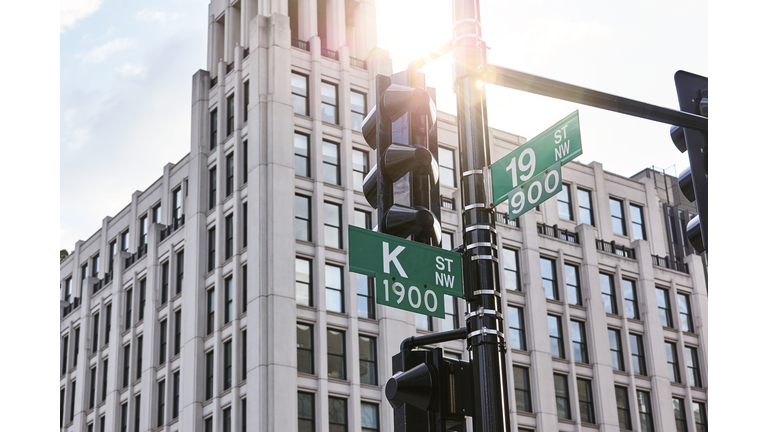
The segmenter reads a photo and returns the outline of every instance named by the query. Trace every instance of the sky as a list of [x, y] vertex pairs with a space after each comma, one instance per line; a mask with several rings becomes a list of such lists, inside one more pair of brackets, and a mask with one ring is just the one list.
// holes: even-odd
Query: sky
[[[60, 248], [72, 250], [76, 241], [86, 239], [100, 228], [103, 217], [114, 215], [130, 203], [132, 192], [145, 189], [161, 176], [164, 164], [177, 162], [189, 151], [192, 74], [206, 67], [207, 0], [61, 0], [60, 37]], [[481, 16], [489, 63], [665, 107], [678, 109], [673, 74], [681, 69], [708, 76], [707, 8], [688, 0], [647, 1], [635, 3], [596, 1], [486, 1], [481, 1]], [[675, 174], [688, 165], [687, 156], [678, 152], [671, 142], [667, 125], [495, 86], [487, 86], [489, 125], [530, 139], [578, 108], [584, 152], [577, 160], [586, 164], [596, 159], [607, 170], [627, 177], [651, 165]], [[394, 71], [403, 70], [410, 61], [451, 39], [452, 13], [448, 0], [419, 1], [389, 0], [376, 2], [378, 45], [390, 52]], [[429, 86], [437, 88], [437, 109], [454, 114], [457, 108], [451, 88], [451, 55], [446, 55], [423, 68]], [[682, 31], [678, 17], [684, 15], [703, 26], [701, 32]]]

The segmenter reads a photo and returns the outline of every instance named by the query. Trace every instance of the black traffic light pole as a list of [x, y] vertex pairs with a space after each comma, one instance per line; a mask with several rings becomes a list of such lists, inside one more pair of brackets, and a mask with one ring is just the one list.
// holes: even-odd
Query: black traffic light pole
[[454, 36], [454, 88], [457, 95], [457, 116], [460, 157], [463, 238], [465, 247], [464, 266], [464, 294], [469, 306], [467, 317], [467, 341], [473, 373], [475, 405], [472, 430], [480, 432], [510, 432], [506, 368], [503, 317], [499, 282], [498, 251], [494, 212], [488, 201], [484, 171], [491, 162], [484, 84], [480, 81], [486, 65], [486, 47], [482, 39], [479, 9], [479, 0], [453, 0]]

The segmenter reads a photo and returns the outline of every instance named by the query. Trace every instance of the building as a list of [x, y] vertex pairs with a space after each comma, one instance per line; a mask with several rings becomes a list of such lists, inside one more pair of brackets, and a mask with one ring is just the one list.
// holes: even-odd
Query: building
[[[339, 0], [262, 2], [213, 0], [209, 6], [208, 70], [193, 75], [191, 152], [174, 164], [167, 164], [157, 182], [133, 194], [130, 204], [111, 218], [61, 262], [61, 323], [60, 394], [62, 431], [196, 431], [393, 430], [392, 410], [384, 398], [383, 385], [391, 375], [391, 360], [404, 337], [463, 326], [464, 302], [449, 300], [446, 319], [438, 320], [376, 305], [370, 279], [348, 272], [346, 228], [350, 223], [370, 228], [373, 213], [360, 190], [372, 154], [358, 130], [369, 107], [375, 75], [393, 73], [387, 51], [377, 48], [374, 1]], [[706, 421], [707, 385], [707, 297], [704, 263], [694, 255], [681, 256], [685, 265], [671, 269], [659, 264], [671, 254], [660, 201], [651, 178], [633, 180], [604, 171], [599, 163], [571, 163], [563, 167], [564, 192], [514, 222], [507, 219], [504, 204], [496, 216], [504, 271], [500, 281], [506, 309], [510, 417], [516, 430], [674, 430], [677, 423], [693, 430]], [[457, 246], [461, 207], [455, 118], [439, 113], [443, 247]], [[525, 142], [525, 138], [492, 129], [493, 161]], [[447, 355], [467, 357], [463, 341], [442, 344]]]

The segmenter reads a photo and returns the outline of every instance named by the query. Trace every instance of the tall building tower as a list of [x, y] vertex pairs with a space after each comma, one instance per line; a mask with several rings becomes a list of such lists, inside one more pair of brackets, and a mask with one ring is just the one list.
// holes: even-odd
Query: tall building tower
[[[375, 75], [393, 73], [388, 53], [376, 47], [375, 3], [371, 0], [212, 1], [209, 6], [208, 69], [193, 75], [191, 151], [176, 163], [164, 166], [160, 179], [132, 196], [124, 210], [103, 220], [101, 227], [61, 262], [61, 347], [60, 370], [61, 429], [65, 431], [392, 431], [393, 415], [382, 388], [392, 373], [391, 360], [405, 337], [464, 326], [464, 301], [446, 297], [446, 319], [437, 319], [376, 305], [372, 279], [349, 272], [347, 228], [350, 224], [370, 229], [374, 213], [361, 191], [372, 156], [359, 130], [370, 105]], [[694, 255], [682, 256], [671, 251], [658, 195], [651, 178], [630, 179], [604, 171], [600, 163], [571, 163], [563, 167], [564, 189], [558, 196], [513, 222], [508, 220], [505, 203], [497, 212], [505, 312], [511, 424], [519, 430], [693, 430], [706, 423], [707, 379], [707, 297], [703, 262]], [[459, 188], [456, 118], [439, 112], [443, 248], [458, 246], [462, 206]], [[493, 161], [526, 142], [522, 137], [491, 128]], [[446, 355], [469, 360], [463, 340], [442, 344]], [[673, 268], [660, 264], [671, 255], [686, 265]]]

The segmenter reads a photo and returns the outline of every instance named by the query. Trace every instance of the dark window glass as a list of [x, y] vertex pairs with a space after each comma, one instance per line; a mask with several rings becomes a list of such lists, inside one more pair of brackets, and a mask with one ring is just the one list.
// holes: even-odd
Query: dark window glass
[[105, 323], [105, 338], [104, 345], [108, 344], [109, 342], [111, 330], [111, 315], [112, 307], [111, 303], [106, 306]]
[[246, 428], [247, 422], [247, 399], [242, 397], [241, 402], [241, 432], [246, 432], [247, 426]]
[[676, 427], [676, 432], [688, 432], [687, 425], [684, 400], [679, 398], [673, 398], [673, 409]]
[[450, 295], [444, 294], [444, 307], [445, 317], [442, 321], [442, 330], [444, 331], [453, 330], [458, 328], [458, 305], [457, 298]]
[[234, 132], [234, 93], [227, 98], [227, 118], [226, 131], [227, 137]]
[[99, 427], [98, 432], [106, 432], [105, 423], [105, 415], [104, 415], [99, 418]]
[[643, 340], [641, 335], [629, 333], [632, 356], [633, 368], [634, 373], [640, 375], [647, 376], [647, 372], [646, 368], [644, 351]]
[[109, 257], [109, 272], [112, 273], [114, 269], [114, 260], [117, 253], [118, 252], [117, 247], [117, 240], [110, 242], [109, 248], [110, 252]]
[[624, 295], [625, 313], [627, 318], [636, 319], [640, 319], [636, 293], [636, 283], [634, 280], [622, 279], [622, 284]]
[[136, 346], [137, 352], [136, 375], [137, 380], [141, 378], [142, 374], [143, 349], [143, 336], [138, 336]]
[[577, 195], [579, 207], [579, 214], [581, 223], [590, 225], [594, 225], [593, 220], [591, 198], [591, 194], [589, 191], [581, 189], [577, 189]]
[[324, 235], [325, 245], [328, 247], [332, 247], [338, 249], [342, 249], [341, 212], [341, 206], [334, 203], [324, 202]]
[[676, 348], [676, 344], [671, 342], [665, 342], [665, 346], [668, 366], [668, 370], [669, 378], [671, 382], [679, 383], [681, 382], [679, 370], [679, 365], [677, 352]]
[[376, 305], [375, 301], [374, 280], [372, 277], [355, 273], [354, 277], [355, 277], [357, 296], [357, 303], [358, 317], [362, 318], [375, 319], [375, 315]]
[[89, 392], [89, 399], [88, 408], [90, 409], [94, 407], [96, 398], [96, 391], [97, 371], [95, 366], [90, 369]]
[[518, 261], [518, 254], [516, 250], [504, 248], [503, 254], [505, 285], [506, 289], [517, 291], [521, 290]]
[[633, 235], [634, 239], [646, 239], [646, 238], [643, 220], [643, 212], [642, 207], [632, 204], [630, 204], [630, 214], [632, 226]]
[[176, 253], [176, 294], [182, 293], [184, 270], [184, 250]]
[[308, 324], [297, 323], [297, 367], [299, 372], [310, 374], [314, 374], [314, 370], [313, 335], [313, 326]]
[[680, 317], [680, 324], [682, 331], [687, 332], [694, 333], [693, 317], [691, 311], [689, 296], [685, 294], [679, 293], [677, 294], [678, 302], [678, 306]]
[[585, 379], [577, 379], [579, 405], [581, 421], [586, 423], [595, 424], [594, 403], [590, 381]]
[[557, 410], [557, 415], [559, 419], [571, 419], [570, 409], [569, 394], [567, 376], [554, 373], [555, 391]]
[[148, 232], [148, 220], [146, 215], [141, 217], [139, 223], [140, 232], [139, 235], [139, 247], [143, 247], [146, 244]]
[[158, 416], [157, 427], [161, 426], [165, 424], [165, 411], [166, 383], [165, 379], [158, 382]]
[[563, 182], [561, 190], [557, 195], [559, 219], [569, 220], [573, 220], [573, 214], [571, 204], [570, 187], [571, 186]]
[[208, 186], [209, 184], [208, 208], [209, 210], [213, 208], [216, 204], [217, 194], [216, 196], [217, 177], [216, 173], [217, 173], [216, 167], [214, 167], [209, 170]]
[[626, 228], [624, 221], [623, 201], [612, 198], [609, 198], [613, 230], [615, 234], [623, 235], [627, 235]]
[[226, 173], [225, 196], [230, 196], [234, 191], [234, 153], [231, 152], [230, 154], [226, 156], [225, 164], [226, 168]]
[[242, 354], [241, 365], [241, 380], [247, 380], [247, 372], [248, 368], [247, 357], [248, 350], [247, 349], [247, 329], [241, 332], [242, 349], [241, 354]]
[[224, 324], [231, 322], [233, 318], [233, 283], [232, 276], [228, 276], [224, 281]]
[[571, 320], [571, 334], [573, 343], [574, 355], [574, 361], [581, 363], [589, 363], [586, 334], [585, 323], [580, 321]]
[[61, 388], [60, 391], [60, 427], [63, 427], [64, 421], [65, 400], [66, 394], [66, 388]]
[[70, 277], [65, 280], [64, 293], [64, 300], [68, 302], [69, 303], [71, 302], [72, 288], [72, 278]]
[[295, 195], [295, 235], [297, 240], [312, 241], [311, 230], [311, 199], [308, 197], [300, 195]]
[[579, 266], [565, 263], [564, 268], [564, 273], [568, 299], [569, 304], [578, 305], [582, 305], [582, 300], [580, 287]]
[[159, 357], [158, 364], [161, 365], [166, 362], [167, 344], [167, 320], [160, 321], [160, 327], [159, 331], [160, 335]]
[[658, 310], [661, 321], [663, 327], [673, 328], [675, 326], [673, 324], [671, 306], [669, 300], [669, 295], [668, 290], [656, 287], [656, 295], [658, 307]]
[[123, 355], [123, 377], [122, 387], [124, 388], [128, 386], [130, 378], [130, 344], [124, 346]]
[[212, 416], [210, 416], [204, 419], [204, 432], [213, 432], [213, 421]]
[[454, 187], [456, 186], [455, 180], [454, 167], [453, 151], [439, 146], [438, 155], [440, 170], [439, 177], [441, 186], [442, 185]]
[[122, 233], [121, 234], [121, 250], [124, 251], [128, 251], [130, 244], [130, 234], [128, 230], [127, 230]]
[[126, 306], [125, 311], [125, 329], [131, 328], [132, 308], [133, 299], [132, 294], [132, 288], [125, 291]]
[[302, 392], [298, 392], [298, 432], [315, 432], [314, 394]]
[[599, 277], [602, 295], [602, 299], [604, 304], [605, 312], [611, 314], [618, 314], [616, 303], [613, 275], [603, 273], [599, 273]]
[[701, 402], [693, 402], [693, 406], [694, 418], [697, 432], [707, 432], [708, 428], [707, 416], [706, 411], [705, 404]]
[[181, 320], [181, 309], [174, 311], [174, 356], [180, 354], [181, 334], [181, 329], [182, 325]]
[[339, 145], [328, 141], [323, 141], [323, 182], [340, 186], [340, 172], [339, 149]]
[[548, 315], [548, 324], [550, 343], [550, 348], [552, 356], [558, 358], [565, 358], [562, 332], [561, 325], [561, 318], [558, 316]]
[[108, 359], [105, 359], [102, 364], [102, 388], [101, 401], [107, 400], [106, 399], [107, 394], [108, 370]]
[[625, 430], [632, 430], [632, 426], [630, 412], [630, 405], [627, 388], [619, 386], [615, 386], [615, 392], [619, 423], [619, 428]]
[[367, 113], [366, 106], [366, 95], [353, 90], [350, 93], [351, 119], [351, 129], [355, 131], [362, 132], [362, 123]]
[[[248, 179], [248, 144], [247, 140], [245, 140], [242, 145], [242, 149], [243, 149], [242, 153], [243, 175], [243, 184], [247, 183]], [[247, 110], [246, 113], [247, 115]]]
[[379, 418], [378, 405], [373, 403], [361, 402], [361, 420], [362, 432], [379, 432]]
[[181, 196], [182, 188], [178, 187], [172, 192], [173, 200], [173, 219], [176, 221], [180, 220], [182, 213], [182, 194]]
[[343, 274], [343, 268], [326, 264], [325, 269], [326, 301], [326, 310], [333, 312], [344, 313], [344, 301], [343, 282], [342, 278]]
[[214, 331], [215, 325], [215, 292], [214, 288], [210, 288], [212, 289], [207, 290], [207, 310], [206, 331], [206, 335], [210, 334]]
[[139, 317], [138, 321], [142, 321], [144, 317], [144, 313], [146, 302], [146, 278], [139, 280], [139, 309], [138, 313]]
[[540, 259], [540, 263], [542, 279], [542, 284], [545, 290], [546, 299], [559, 300], [557, 285], [555, 266], [555, 260], [542, 257]]
[[169, 262], [167, 261], [161, 265], [161, 305], [167, 303], [168, 299], [169, 289]]
[[214, 364], [214, 354], [213, 350], [206, 352], [206, 370], [205, 393], [205, 399], [207, 400], [213, 398], [213, 386]]
[[74, 351], [73, 360], [73, 367], [77, 366], [79, 354], [80, 336], [80, 327], [79, 327], [75, 329], [74, 343], [73, 346]]
[[338, 87], [333, 84], [325, 82], [321, 82], [321, 97], [322, 121], [335, 124], [339, 124], [338, 117]]
[[328, 372], [328, 377], [345, 380], [346, 378], [345, 355], [345, 343], [344, 339], [345, 335], [343, 331], [331, 329], [327, 329], [327, 338], [328, 348], [327, 352]]
[[248, 203], [246, 202], [242, 204], [242, 211], [243, 227], [242, 234], [243, 232], [242, 243], [242, 247], [246, 247], [247, 245], [248, 233], [247, 234], [248, 222]]
[[301, 133], [295, 132], [294, 135], [294, 162], [295, 174], [304, 177], [310, 177], [310, 171], [309, 142], [309, 136]]
[[213, 150], [217, 144], [218, 139], [217, 136], [218, 126], [217, 109], [210, 112], [210, 150]]
[[247, 122], [248, 120], [248, 109], [250, 96], [249, 87], [249, 81], [245, 81], [244, 83], [243, 90], [243, 122]]
[[363, 181], [369, 170], [368, 152], [352, 149], [353, 162], [353, 187], [355, 191], [363, 192]]
[[312, 295], [312, 261], [310, 260], [297, 257], [295, 262], [296, 280], [296, 299], [298, 305], [309, 306], [313, 306]]
[[227, 407], [222, 410], [222, 428], [223, 432], [231, 432], [231, 407]]
[[231, 389], [232, 383], [232, 348], [231, 339], [224, 342], [223, 347], [224, 351], [223, 378], [223, 390]]
[[376, 338], [368, 336], [359, 335], [359, 342], [360, 362], [359, 366], [360, 370], [360, 382], [364, 384], [377, 385], [376, 349]]
[[532, 412], [531, 394], [531, 390], [528, 372], [528, 368], [517, 366], [513, 366], [513, 373], [515, 390], [516, 408], [519, 411], [528, 412]]
[[180, 391], [180, 386], [179, 371], [173, 372], [173, 390], [172, 413], [172, 418], [174, 419], [178, 418], [179, 413]]
[[208, 230], [208, 243], [207, 266], [207, 271], [210, 272], [214, 270], [215, 266], [216, 233], [216, 229], [217, 228], [213, 227]]
[[651, 404], [650, 393], [645, 391], [638, 390], [637, 392], [639, 412], [640, 428], [640, 432], [654, 432], [654, 428]]
[[128, 416], [128, 404], [129, 403], [125, 402], [121, 405], [120, 424], [121, 432], [126, 432], [127, 430]]
[[509, 338], [510, 348], [520, 350], [526, 350], [526, 343], [523, 310], [522, 308], [513, 306], [507, 306], [509, 329]]
[[687, 364], [689, 385], [695, 387], [702, 387], [698, 356], [696, 348], [686, 346], [685, 349], [686, 362]]
[[99, 332], [99, 321], [100, 315], [98, 312], [93, 315], [93, 324], [92, 347], [92, 353], [96, 352], [98, 348]]
[[610, 329], [609, 327], [608, 331], [609, 341], [609, 345], [611, 353], [611, 359], [613, 370], [624, 371], [623, 354], [620, 330], [616, 329]]

